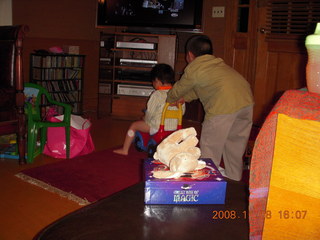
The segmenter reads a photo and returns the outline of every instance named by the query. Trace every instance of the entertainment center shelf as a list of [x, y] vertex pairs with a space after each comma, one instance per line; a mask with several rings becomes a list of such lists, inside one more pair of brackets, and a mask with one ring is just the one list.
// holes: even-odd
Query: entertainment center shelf
[[153, 66], [158, 63], [165, 63], [171, 65], [174, 69], [176, 57], [176, 35], [149, 34], [131, 33], [115, 33], [113, 34], [101, 32], [100, 35], [99, 87], [98, 110], [98, 118], [110, 115], [128, 119], [136, 119], [142, 116], [149, 96], [153, 90], [150, 76], [150, 72]]

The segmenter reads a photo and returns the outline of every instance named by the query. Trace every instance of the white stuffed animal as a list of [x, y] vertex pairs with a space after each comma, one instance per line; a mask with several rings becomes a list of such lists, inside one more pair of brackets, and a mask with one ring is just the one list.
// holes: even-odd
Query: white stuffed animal
[[169, 167], [170, 171], [154, 171], [152, 175], [156, 178], [178, 178], [184, 173], [204, 168], [206, 165], [205, 161], [198, 160], [201, 154], [200, 148], [196, 147], [198, 142], [196, 130], [192, 127], [183, 129], [176, 131], [163, 140], [157, 147], [157, 149], [153, 157]]

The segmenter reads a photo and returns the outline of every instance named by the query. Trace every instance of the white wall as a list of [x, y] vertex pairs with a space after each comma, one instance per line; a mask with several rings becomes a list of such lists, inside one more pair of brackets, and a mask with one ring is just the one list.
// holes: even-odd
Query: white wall
[[0, 0], [0, 26], [3, 25], [12, 25], [12, 0]]

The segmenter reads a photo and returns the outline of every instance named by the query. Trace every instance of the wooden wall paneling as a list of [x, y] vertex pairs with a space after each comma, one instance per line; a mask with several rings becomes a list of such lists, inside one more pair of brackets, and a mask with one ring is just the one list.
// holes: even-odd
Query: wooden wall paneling
[[247, 66], [246, 62], [247, 56], [247, 51], [242, 49], [235, 49], [234, 52], [234, 56], [235, 56], [233, 64], [233, 68], [237, 70], [244, 78], [247, 78]]
[[29, 37], [59, 39], [71, 39], [75, 40], [92, 39], [99, 40], [99, 31], [95, 28], [96, 24], [96, 14], [97, 0], [86, 0], [78, 1], [74, 0], [62, 1], [52, 1], [34, 0], [30, 1], [20, 0], [12, 0], [13, 24], [25, 23], [30, 26], [30, 30]]
[[[267, 74], [265, 77], [265, 82], [262, 82], [263, 78], [256, 78], [255, 101], [255, 111], [256, 117], [260, 116], [262, 122], [264, 117], [268, 114], [274, 105], [285, 90], [292, 89], [296, 89], [300, 88], [305, 87], [305, 67], [307, 59], [305, 55], [301, 50], [297, 49], [293, 52], [293, 48], [286, 49], [285, 51], [280, 50], [280, 48], [275, 48], [274, 43], [271, 47], [272, 51], [269, 51], [266, 62], [267, 62], [266, 69]], [[281, 43], [279, 47], [283, 47]]]
[[[205, 35], [209, 36], [213, 43], [214, 53], [216, 56], [224, 58], [225, 33], [226, 29], [226, 17], [222, 18], [212, 18], [212, 7], [215, 6], [226, 6], [226, 0], [204, 0], [203, 5], [203, 30]], [[228, 11], [227, 6], [225, 9], [226, 15]]]
[[304, 67], [300, 68], [299, 63], [300, 55], [289, 53], [279, 53], [278, 55], [279, 61], [279, 65], [287, 65], [287, 67], [286, 68], [280, 67], [278, 72], [277, 75], [277, 86], [276, 90], [285, 90], [287, 89], [299, 87], [297, 83], [299, 74], [297, 73]]
[[134, 97], [134, 101], [132, 100], [133, 98], [132, 96], [122, 96], [120, 97], [114, 97], [112, 100], [112, 106], [113, 104], [112, 111], [112, 115], [117, 117], [128, 118], [135, 120], [140, 120], [143, 115], [143, 110], [147, 109], [146, 108], [146, 105], [148, 98], [142, 97]]
[[158, 51], [158, 62], [160, 63], [164, 63], [168, 64], [174, 68], [175, 66], [175, 59], [177, 54], [176, 49], [176, 36], [174, 35], [170, 36], [166, 35], [162, 36], [159, 36]]
[[110, 96], [103, 94], [99, 94], [98, 114], [98, 118], [106, 117], [110, 115], [111, 109], [111, 96]]
[[175, 65], [175, 75], [176, 73], [175, 78], [176, 76], [175, 80], [178, 81], [181, 77], [187, 64], [185, 57], [185, 53], [184, 52], [182, 53], [179, 52], [178, 51], [176, 60]]
[[[273, 74], [277, 81], [277, 85], [274, 91], [282, 91], [286, 90], [291, 89], [301, 88], [305, 86], [305, 69], [307, 60], [307, 56], [306, 56], [304, 51], [295, 44], [295, 48], [290, 47], [288, 48], [282, 48], [281, 43], [276, 49], [274, 44], [270, 48], [270, 54], [275, 54], [278, 60], [275, 62], [272, 61], [268, 62], [268, 73]], [[271, 66], [276, 63], [276, 66]], [[290, 46], [290, 41], [288, 45]]]
[[[279, 71], [280, 68], [281, 70], [281, 62], [279, 62], [279, 54], [275, 53], [270, 53], [268, 58], [267, 67], [268, 69], [266, 78], [267, 78], [266, 86], [265, 91], [265, 95], [264, 99], [261, 99], [264, 101], [263, 114], [265, 116], [269, 113], [274, 105], [277, 101], [280, 96], [275, 96], [275, 92], [278, 92], [277, 87], [279, 79], [278, 77]], [[284, 80], [283, 78], [282, 81]], [[280, 95], [282, 94], [281, 92]]]

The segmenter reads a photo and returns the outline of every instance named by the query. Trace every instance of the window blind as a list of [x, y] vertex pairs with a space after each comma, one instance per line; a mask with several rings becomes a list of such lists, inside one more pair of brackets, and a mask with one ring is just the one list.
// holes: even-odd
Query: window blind
[[289, 0], [285, 1], [281, 0], [268, 0], [267, 5], [267, 15], [265, 32], [266, 32], [268, 38], [280, 37], [281, 38], [304, 38], [308, 35], [314, 32], [315, 27], [317, 22], [320, 22], [320, 0]]

